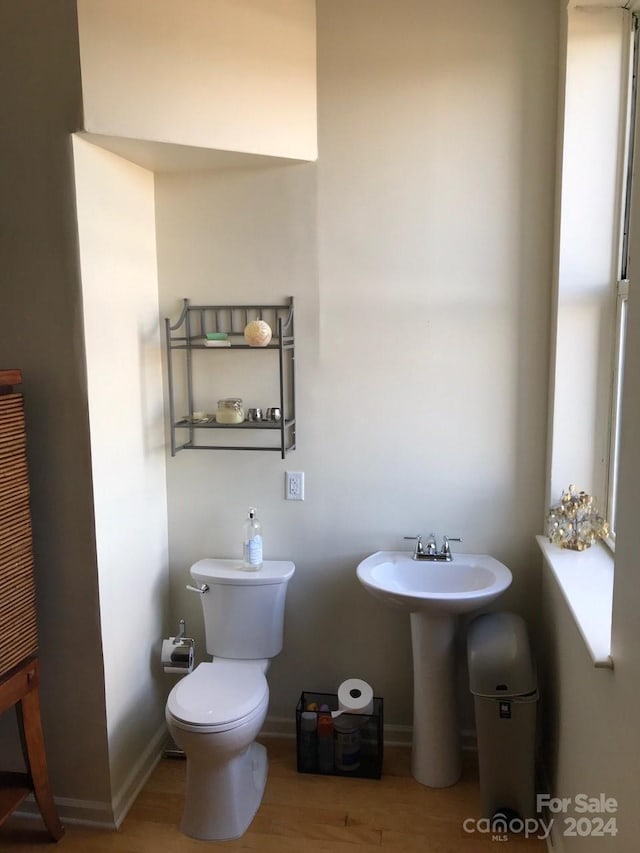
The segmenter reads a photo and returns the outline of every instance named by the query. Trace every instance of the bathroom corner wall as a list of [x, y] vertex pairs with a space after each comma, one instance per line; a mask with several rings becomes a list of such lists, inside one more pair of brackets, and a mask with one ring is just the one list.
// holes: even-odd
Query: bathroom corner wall
[[315, 3], [311, 0], [161, 0], [78, 0], [85, 130], [97, 134], [214, 149], [311, 160], [317, 157], [316, 102]]
[[[256, 505], [265, 529], [265, 558], [293, 558], [298, 569], [289, 587], [284, 650], [270, 668], [271, 716], [291, 719], [301, 689], [333, 691], [346, 676], [364, 676], [385, 699], [385, 722], [402, 726], [412, 722], [409, 619], [369, 597], [354, 577], [357, 562], [376, 549], [407, 548], [402, 536], [433, 531], [465, 537], [460, 550], [492, 553], [513, 569], [514, 586], [498, 604], [536, 621], [539, 559], [535, 543], [544, 497], [547, 372], [555, 160], [557, 21], [555, 0], [518, 3], [426, 0], [318, 2], [318, 164], [187, 176], [160, 174], [155, 181], [161, 313], [175, 319], [184, 295], [199, 303], [267, 301], [295, 295], [298, 449], [283, 462], [276, 454], [185, 452], [167, 460], [170, 558], [174, 615], [185, 614], [190, 625], [201, 626], [200, 602], [184, 590], [190, 563], [205, 555], [240, 556], [242, 522], [248, 505]], [[211, 409], [219, 396], [241, 395], [248, 406], [262, 400], [261, 366], [231, 388], [212, 371], [202, 387], [197, 408]], [[283, 501], [285, 470], [305, 471], [305, 502]], [[470, 704], [462, 670], [465, 728], [472, 728]]]
[[164, 709], [167, 685], [159, 664], [161, 639], [168, 633], [168, 586], [167, 519], [161, 357], [158, 305], [153, 174], [75, 136], [73, 142], [87, 372], [93, 491], [103, 650], [110, 781], [117, 823], [158, 755], [165, 734]]
[[[2, 126], [0, 137], [0, 294], [1, 304], [0, 365], [22, 368], [25, 397], [42, 682], [41, 699], [48, 762], [53, 791], [72, 810], [82, 797], [91, 804], [93, 820], [111, 820], [108, 752], [90, 457], [86, 371], [84, 353], [71, 143], [70, 134], [81, 126], [81, 99], [76, 10], [74, 1], [4, 0], [0, 3]], [[22, 763], [12, 714], [4, 714], [0, 726], [0, 752], [5, 770], [10, 756], [18, 767]]]

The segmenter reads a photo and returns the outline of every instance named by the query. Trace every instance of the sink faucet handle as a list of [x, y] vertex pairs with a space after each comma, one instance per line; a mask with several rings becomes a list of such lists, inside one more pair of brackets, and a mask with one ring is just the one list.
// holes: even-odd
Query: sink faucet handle
[[415, 540], [416, 544], [414, 554], [414, 556], [423, 554], [422, 535], [417, 535], [415, 536], [404, 536], [404, 540]]
[[450, 555], [451, 553], [450, 547], [449, 543], [453, 541], [454, 542], [463, 542], [462, 538], [456, 537], [449, 537], [445, 535], [443, 538], [442, 553], [446, 555]]

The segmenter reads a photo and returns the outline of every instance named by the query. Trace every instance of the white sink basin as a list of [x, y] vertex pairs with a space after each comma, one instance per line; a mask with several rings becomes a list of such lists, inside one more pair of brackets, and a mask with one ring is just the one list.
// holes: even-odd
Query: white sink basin
[[412, 774], [418, 782], [433, 787], [444, 787], [457, 783], [461, 770], [456, 689], [456, 637], [458, 616], [481, 607], [493, 601], [510, 586], [512, 579], [511, 570], [489, 555], [454, 554], [451, 562], [413, 560], [411, 552], [395, 551], [379, 551], [364, 559], [357, 567], [358, 579], [368, 591], [388, 604], [401, 607], [410, 617], [414, 681], [414, 703], [412, 761]]
[[366, 558], [357, 568], [357, 575], [360, 581], [373, 595], [408, 611], [435, 611], [459, 614], [471, 611], [487, 604], [495, 599], [510, 586], [512, 579], [511, 570], [489, 555], [455, 554], [451, 562], [433, 562], [425, 560], [413, 560], [411, 552], [397, 551], [379, 551]]

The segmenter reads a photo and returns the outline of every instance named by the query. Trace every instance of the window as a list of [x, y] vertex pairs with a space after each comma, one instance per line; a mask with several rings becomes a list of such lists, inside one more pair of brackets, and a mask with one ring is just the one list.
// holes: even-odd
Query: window
[[571, 483], [595, 496], [612, 529], [611, 548], [615, 541], [616, 497], [625, 332], [628, 287], [627, 274], [633, 144], [637, 28], [635, 16], [626, 9], [579, 6], [568, 9], [567, 52], [564, 104], [557, 288], [555, 310], [552, 392], [551, 451], [548, 501], [553, 504]]
[[[554, 503], [571, 482], [594, 495], [612, 527], [611, 548], [615, 545], [616, 508], [622, 392], [627, 311], [630, 208], [638, 51], [637, 20], [628, 9], [585, 5], [572, 0], [567, 15], [567, 54], [564, 101], [557, 269], [552, 350], [550, 459], [548, 496]], [[543, 536], [537, 538], [547, 566], [555, 577], [596, 667], [612, 667], [611, 637], [615, 558], [607, 548], [595, 547], [579, 554], [553, 547]], [[634, 0], [634, 8], [640, 8], [640, 0]]]
[[628, 96], [625, 123], [621, 197], [619, 274], [616, 284], [615, 332], [613, 360], [610, 429], [607, 487], [606, 515], [610, 523], [611, 533], [609, 544], [613, 547], [615, 543], [616, 515], [622, 391], [624, 376], [624, 360], [629, 284], [628, 276], [629, 254], [629, 239], [634, 151], [634, 133], [636, 114], [639, 39], [638, 16], [632, 15], [629, 73], [626, 82]]

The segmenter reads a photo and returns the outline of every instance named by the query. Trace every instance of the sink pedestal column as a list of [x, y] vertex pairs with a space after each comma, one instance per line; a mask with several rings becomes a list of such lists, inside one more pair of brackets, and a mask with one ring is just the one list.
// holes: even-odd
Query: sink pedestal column
[[412, 641], [414, 686], [412, 766], [412, 774], [419, 783], [432, 787], [446, 787], [457, 783], [461, 773], [461, 762], [456, 691], [456, 656], [455, 649], [457, 618], [449, 613], [422, 612], [410, 613]]

